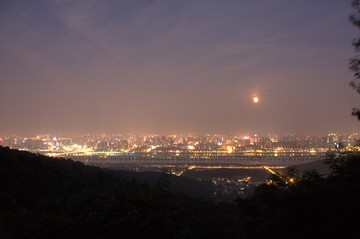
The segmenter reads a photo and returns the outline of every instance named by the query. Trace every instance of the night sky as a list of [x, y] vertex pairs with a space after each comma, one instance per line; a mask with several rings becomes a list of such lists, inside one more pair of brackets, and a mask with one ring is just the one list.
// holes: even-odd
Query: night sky
[[[352, 10], [350, 0], [226, 0], [137, 1], [85, 0], [81, 1], [51, 0], [2, 0], [0, 7], [0, 135], [10, 134], [27, 135], [50, 133], [147, 133], [166, 134], [196, 132], [241, 135], [248, 134], [293, 133], [314, 135], [333, 132], [358, 132], [360, 124], [351, 114], [351, 108], [359, 106], [360, 97], [349, 86], [353, 74], [348, 69], [348, 59], [355, 55], [351, 42], [360, 33], [348, 20]], [[254, 96], [260, 97], [258, 104], [251, 101]]]

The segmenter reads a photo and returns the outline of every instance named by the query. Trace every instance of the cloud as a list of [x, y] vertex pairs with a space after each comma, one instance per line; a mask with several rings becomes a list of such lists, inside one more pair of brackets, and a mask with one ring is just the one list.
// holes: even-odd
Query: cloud
[[[0, 78], [5, 88], [0, 89], [2, 97], [19, 109], [18, 118], [26, 118], [26, 113], [33, 113], [32, 124], [49, 128], [54, 120], [64, 129], [73, 122], [81, 129], [97, 125], [126, 131], [126, 128], [175, 128], [179, 129], [198, 128], [223, 131], [225, 121], [227, 130], [235, 128], [241, 131], [248, 127], [257, 128], [261, 124], [280, 129], [282, 125], [291, 125], [292, 117], [282, 117], [287, 114], [296, 115], [301, 106], [303, 114], [312, 113], [315, 121], [324, 117], [311, 107], [302, 107], [302, 105], [311, 103], [329, 113], [332, 107], [326, 101], [329, 97], [326, 92], [332, 87], [341, 88], [338, 78], [346, 78], [346, 59], [351, 56], [351, 48], [347, 45], [352, 39], [353, 29], [347, 24], [346, 10], [350, 6], [336, 1], [328, 2], [325, 9], [322, 2], [256, 1], [133, 1], [55, 1], [42, 1], [9, 3], [0, 23], [0, 50], [3, 54], [0, 64]], [[248, 103], [249, 96], [256, 93], [264, 98], [262, 111], [256, 112]], [[353, 99], [341, 91], [340, 103], [330, 100], [335, 105], [347, 104]], [[266, 116], [268, 124], [261, 119]], [[11, 122], [10, 115], [5, 121]], [[50, 119], [42, 118], [46, 114]], [[10, 114], [13, 110], [5, 109]]]

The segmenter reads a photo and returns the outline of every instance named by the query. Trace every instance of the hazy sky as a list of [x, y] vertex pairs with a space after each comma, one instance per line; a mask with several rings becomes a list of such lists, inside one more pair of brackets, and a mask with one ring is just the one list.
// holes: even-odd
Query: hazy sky
[[[0, 134], [75, 133], [97, 132], [116, 133], [185, 133], [189, 132], [241, 134], [293, 133], [318, 134], [322, 133], [359, 131], [360, 122], [350, 116], [351, 108], [359, 105], [360, 96], [348, 86], [353, 74], [348, 69], [348, 59], [354, 56], [351, 40], [359, 35], [359, 31], [349, 23], [349, 16], [352, 12], [350, 0], [181, 0], [176, 1], [98, 0], [71, 1], [67, 0], [2, 0], [0, 7]], [[250, 98], [256, 95], [260, 98], [259, 104], [254, 104]]]

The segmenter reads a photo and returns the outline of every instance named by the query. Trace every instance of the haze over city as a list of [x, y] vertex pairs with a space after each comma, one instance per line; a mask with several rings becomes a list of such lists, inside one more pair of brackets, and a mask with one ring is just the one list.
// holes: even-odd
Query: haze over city
[[358, 132], [358, 121], [350, 116], [351, 108], [358, 106], [358, 95], [348, 86], [354, 74], [348, 70], [348, 59], [355, 55], [351, 42], [357, 35], [357, 29], [350, 25], [351, 1], [346, 0], [296, 1], [273, 0], [237, 1], [102, 1], [98, 0], [80, 1], [5, 1], [0, 2], [0, 100], [1, 104], [0, 135], [14, 134], [23, 135], [70, 133], [142, 133], [167, 134], [178, 133], [249, 134], [292, 133], [316, 135], [333, 132]]

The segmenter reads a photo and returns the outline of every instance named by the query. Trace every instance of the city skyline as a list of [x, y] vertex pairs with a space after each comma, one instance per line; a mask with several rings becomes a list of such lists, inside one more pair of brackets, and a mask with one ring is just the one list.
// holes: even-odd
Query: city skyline
[[280, 132], [263, 134], [253, 133], [240, 134], [222, 133], [200, 133], [196, 132], [174, 133], [134, 133], [130, 132], [126, 133], [112, 132], [113, 133], [100, 132], [90, 133], [92, 132], [82, 133], [66, 133], [58, 132], [56, 133], [46, 132], [30, 134], [4, 134], [0, 135], [0, 139], [4, 138], [13, 137], [31, 138], [42, 137], [81, 137], [90, 136], [113, 137], [117, 136], [130, 137], [161, 137], [163, 136], [168, 137], [199, 136], [203, 137], [210, 136], [218, 136], [241, 137], [258, 137], [281, 136], [279, 137], [287, 136], [310, 137], [314, 137], [336, 135], [360, 135], [360, 133], [355, 131], [351, 132], [344, 132], [330, 131], [328, 132], [324, 132], [317, 134], [308, 134], [292, 132]]
[[[233, 146], [246, 145], [250, 145], [258, 147], [260, 142], [264, 143], [295, 142], [302, 142], [301, 147], [305, 146], [305, 141], [308, 148], [319, 148], [324, 147], [329, 149], [334, 148], [334, 144], [340, 143], [345, 145], [349, 143], [353, 146], [357, 146], [360, 135], [359, 133], [345, 134], [339, 134], [333, 133], [318, 135], [279, 134], [271, 135], [232, 135], [210, 134], [190, 134], [168, 135], [133, 135], [129, 134], [125, 135], [117, 134], [108, 135], [104, 134], [68, 135], [53, 135], [49, 134], [41, 135], [36, 135], [31, 137], [13, 136], [0, 136], [0, 144], [4, 146], [15, 146], [23, 145], [24, 146], [28, 143], [38, 145], [32, 146], [31, 150], [37, 149], [47, 149], [50, 145], [51, 151], [53, 146], [64, 146], [63, 143], [69, 146], [82, 149], [90, 149], [90, 144], [93, 150], [98, 147], [94, 145], [106, 143], [106, 147], [114, 147], [111, 151], [120, 151], [126, 148], [119, 148], [119, 144], [125, 143], [128, 148], [136, 147], [141, 147], [145, 145], [150, 146], [152, 150], [158, 147], [183, 147], [188, 145], [197, 146], [204, 144], [213, 144], [217, 146], [233, 144]], [[280, 147], [278, 145], [274, 147]], [[293, 144], [291, 147], [295, 147]]]
[[316, 135], [333, 132], [349, 133], [358, 132], [359, 122], [351, 115], [351, 108], [357, 107], [358, 95], [348, 86], [354, 75], [348, 68], [348, 59], [356, 55], [350, 43], [359, 34], [348, 20], [352, 12], [351, 1], [295, 1], [275, 0], [270, 3], [266, 1], [180, 1], [171, 3], [167, 1], [77, 1], [21, 1], [4, 1], [0, 3], [0, 84], [0, 100], [1, 104], [0, 135], [68, 134], [103, 133], [163, 134], [167, 135], [192, 132], [202, 134], [228, 134], [233, 135], [291, 133]]

